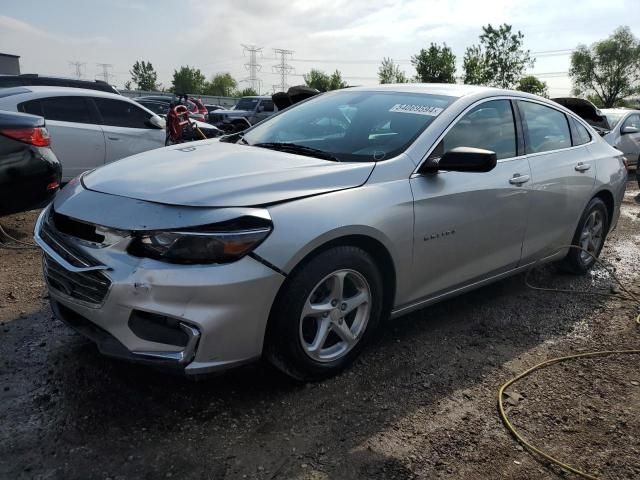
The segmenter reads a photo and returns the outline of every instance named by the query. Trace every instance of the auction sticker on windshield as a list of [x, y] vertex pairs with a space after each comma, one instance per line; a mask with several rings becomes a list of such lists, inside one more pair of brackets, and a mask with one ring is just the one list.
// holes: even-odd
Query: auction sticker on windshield
[[433, 116], [437, 116], [444, 110], [443, 108], [426, 105], [400, 104], [396, 104], [388, 111], [393, 112], [408, 113], [424, 115]]

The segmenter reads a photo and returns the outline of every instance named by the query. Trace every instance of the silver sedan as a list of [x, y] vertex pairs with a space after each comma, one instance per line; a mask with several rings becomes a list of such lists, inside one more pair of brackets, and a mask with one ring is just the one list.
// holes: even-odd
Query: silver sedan
[[[525, 270], [536, 261], [558, 261], [570, 272], [583, 275], [591, 268], [618, 216], [626, 181], [622, 153], [609, 146], [589, 125], [558, 104], [524, 93], [471, 86], [410, 84], [348, 89], [320, 95], [281, 112], [241, 134], [151, 151], [103, 167], [73, 180], [39, 218], [34, 237], [44, 251], [44, 272], [55, 315], [93, 340], [104, 354], [193, 374], [212, 372], [264, 358], [297, 380], [312, 380], [335, 374], [354, 361], [383, 319], [395, 317]], [[569, 243], [585, 249], [568, 249]]]

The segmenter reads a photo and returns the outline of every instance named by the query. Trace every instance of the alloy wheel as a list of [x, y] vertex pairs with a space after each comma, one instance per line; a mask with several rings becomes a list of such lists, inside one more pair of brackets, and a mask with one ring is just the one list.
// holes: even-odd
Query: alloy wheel
[[365, 277], [357, 271], [349, 269], [344, 269], [333, 272], [322, 279], [314, 288], [306, 300], [300, 317], [299, 328], [299, 338], [304, 351], [309, 357], [319, 362], [329, 362], [337, 360], [345, 356], [361, 339], [366, 329], [371, 310], [371, 289]]
[[594, 210], [589, 215], [584, 225], [580, 239], [580, 245], [585, 251], [581, 251], [580, 254], [581, 261], [586, 265], [593, 261], [593, 257], [597, 257], [598, 254], [604, 239], [604, 218], [602, 214], [599, 210]]

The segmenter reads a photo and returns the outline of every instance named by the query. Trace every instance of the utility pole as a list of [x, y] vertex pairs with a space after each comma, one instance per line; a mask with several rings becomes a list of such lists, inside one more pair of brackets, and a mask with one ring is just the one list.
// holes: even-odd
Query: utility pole
[[80, 79], [83, 77], [82, 69], [86, 64], [86, 62], [73, 61], [69, 61], [69, 65], [73, 67], [75, 67], [75, 78]]
[[287, 75], [294, 72], [295, 68], [287, 63], [287, 59], [291, 57], [295, 53], [291, 50], [281, 49], [274, 49], [275, 56], [280, 58], [280, 63], [273, 66], [273, 72], [280, 74], [280, 85], [274, 85], [274, 92], [278, 88], [284, 92], [287, 90]]
[[107, 83], [110, 83], [110, 79], [113, 75], [108, 70], [114, 66], [112, 64], [100, 63], [95, 64], [100, 67], [102, 67], [102, 72], [101, 74], [97, 74], [96, 77], [101, 76], [103, 80]]
[[257, 72], [261, 71], [262, 65], [257, 62], [257, 54], [262, 52], [262, 47], [258, 47], [254, 45], [248, 45], [242, 44], [243, 49], [243, 55], [245, 52], [249, 52], [249, 62], [245, 64], [245, 68], [249, 71], [249, 77], [242, 80], [248, 82], [253, 90], [260, 94], [261, 80], [257, 76]]

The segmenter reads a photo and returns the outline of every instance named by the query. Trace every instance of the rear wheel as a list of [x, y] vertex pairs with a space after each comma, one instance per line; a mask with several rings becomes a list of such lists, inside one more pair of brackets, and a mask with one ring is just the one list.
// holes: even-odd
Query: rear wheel
[[572, 248], [562, 263], [563, 268], [571, 273], [582, 275], [587, 273], [593, 266], [603, 247], [609, 225], [608, 211], [603, 201], [599, 198], [594, 198], [587, 206], [583, 214], [579, 223], [573, 239], [572, 244], [581, 248]]
[[360, 248], [342, 245], [323, 252], [304, 265], [289, 278], [281, 291], [271, 316], [265, 347], [266, 356], [276, 367], [295, 379], [304, 381], [321, 379], [335, 374], [350, 364], [360, 352], [378, 323], [382, 312], [382, 283], [381, 276], [372, 258]]

